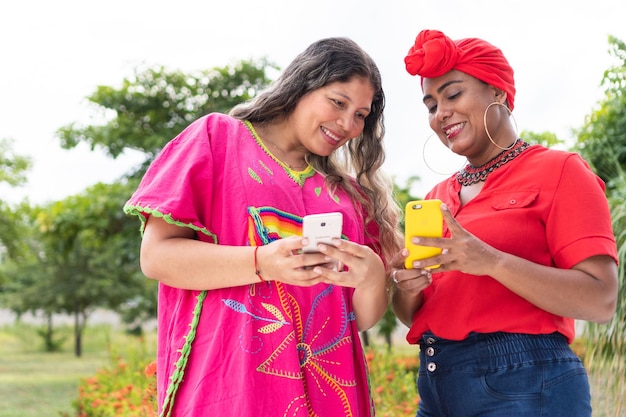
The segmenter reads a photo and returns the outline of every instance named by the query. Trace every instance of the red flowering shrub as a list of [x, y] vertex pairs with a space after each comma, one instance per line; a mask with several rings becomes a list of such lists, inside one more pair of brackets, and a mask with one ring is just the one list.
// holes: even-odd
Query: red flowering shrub
[[128, 363], [123, 360], [119, 359], [117, 363], [99, 370], [95, 376], [81, 380], [78, 398], [74, 403], [76, 410], [75, 417], [94, 417], [98, 416], [125, 417], [156, 417], [156, 364], [153, 360], [147, 364], [143, 363]]
[[417, 410], [418, 398], [416, 382], [419, 365], [419, 360], [417, 350], [412, 354], [404, 354], [381, 348], [367, 348], [366, 357], [370, 371], [370, 383], [378, 417], [395, 417], [414, 416]]
[[[124, 360], [119, 358], [108, 367], [101, 369], [92, 377], [83, 379], [79, 387], [79, 397], [74, 403], [77, 412], [73, 417], [157, 417], [156, 390], [156, 362], [151, 359], [136, 359]], [[418, 398], [415, 381], [419, 364], [416, 351], [414, 355], [396, 353], [385, 348], [367, 348], [366, 357], [370, 371], [371, 390], [379, 417], [395, 417], [414, 416], [417, 409]]]

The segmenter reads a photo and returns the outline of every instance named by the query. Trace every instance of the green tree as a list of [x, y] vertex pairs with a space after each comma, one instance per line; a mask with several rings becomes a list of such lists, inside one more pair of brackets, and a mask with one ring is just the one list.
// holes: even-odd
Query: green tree
[[613, 36], [609, 36], [609, 51], [617, 63], [605, 71], [601, 84], [605, 89], [605, 96], [598, 104], [598, 108], [592, 111], [590, 115], [586, 117], [585, 124], [577, 133], [578, 138], [576, 150], [591, 164], [598, 175], [612, 187], [611, 179], [619, 177], [626, 166], [626, 108], [626, 44]]
[[[128, 237], [137, 235], [138, 225], [123, 214], [121, 208], [131, 191], [129, 183], [120, 182], [111, 185], [97, 184], [78, 194], [40, 208], [30, 209], [28, 213], [31, 224], [30, 233], [25, 237], [31, 250], [30, 255], [19, 262], [12, 262], [6, 272], [11, 275], [10, 284], [4, 287], [5, 305], [20, 314], [28, 311], [34, 314], [43, 313], [48, 319], [48, 327], [43, 336], [47, 350], [54, 350], [55, 345], [51, 320], [52, 314], [61, 312], [74, 316], [75, 355], [82, 356], [82, 334], [90, 314], [99, 306], [115, 310], [137, 297], [146, 295], [147, 280], [140, 274], [138, 266], [139, 240]], [[152, 286], [152, 299], [157, 290]]]
[[151, 161], [165, 144], [194, 120], [203, 115], [212, 112], [226, 112], [235, 105], [251, 98], [270, 82], [266, 71], [276, 67], [265, 59], [258, 61], [244, 60], [234, 65], [215, 68], [195, 74], [188, 74], [178, 71], [168, 72], [162, 67], [136, 71], [134, 77], [123, 80], [121, 87], [99, 86], [95, 93], [87, 97], [101, 112], [104, 119], [108, 118], [107, 122], [100, 125], [80, 126], [75, 122], [58, 130], [58, 135], [64, 148], [72, 148], [82, 142], [89, 144], [93, 150], [97, 145], [104, 148], [108, 154], [115, 158], [128, 149], [140, 151], [147, 155], [147, 162]]
[[123, 320], [137, 332], [141, 332], [141, 324], [156, 315], [156, 283], [142, 276], [136, 257], [139, 253], [140, 236], [137, 220], [124, 215], [121, 208], [137, 186], [139, 178], [165, 144], [179, 133], [192, 121], [209, 112], [226, 112], [235, 105], [249, 99], [270, 82], [267, 72], [276, 67], [265, 60], [255, 61], [245, 60], [233, 65], [187, 75], [179, 71], [169, 72], [162, 67], [137, 71], [133, 77], [123, 80], [121, 88], [101, 86], [88, 98], [102, 114], [104, 123], [84, 126], [73, 123], [59, 129], [57, 133], [63, 147], [70, 148], [86, 142], [91, 148], [102, 147], [113, 159], [127, 150], [138, 150], [147, 156], [143, 165], [117, 183], [106, 186], [102, 184], [88, 190], [86, 194], [70, 198], [51, 206], [45, 219], [40, 219], [52, 229], [47, 230], [50, 244], [57, 244], [58, 263], [75, 270], [71, 279], [61, 278], [52, 284], [65, 289], [80, 288], [64, 300], [63, 311], [70, 312], [76, 316], [77, 351], [80, 346], [80, 336], [91, 307], [105, 304], [121, 313]]
[[538, 133], [526, 130], [522, 131], [521, 137], [525, 141], [532, 144], [539, 144], [549, 148], [555, 146], [564, 144], [564, 141], [558, 138], [554, 133], [550, 132], [546, 132]]
[[607, 195], [612, 215], [613, 229], [616, 237], [619, 261], [618, 268], [619, 285], [616, 312], [611, 321], [607, 324], [585, 323], [586, 351], [586, 360], [592, 372], [602, 375], [607, 387], [605, 391], [613, 394], [612, 406], [616, 415], [621, 415], [626, 408], [626, 384], [624, 380], [626, 369], [626, 284], [624, 265], [626, 261], [626, 98], [626, 43], [609, 35], [609, 51], [616, 63], [604, 73], [601, 85], [605, 87], [605, 96], [586, 119], [584, 125], [578, 132], [578, 140], [575, 148], [590, 164], [594, 170], [607, 184]]
[[4, 183], [13, 186], [17, 186], [26, 182], [26, 174], [31, 166], [31, 162], [30, 158], [14, 153], [12, 148], [13, 146], [13, 141], [9, 139], [0, 139], [0, 183]]
[[615, 354], [620, 354], [622, 358], [626, 358], [626, 313], [624, 271], [626, 234], [626, 199], [626, 145], [626, 44], [615, 37], [609, 36], [610, 52], [617, 63], [605, 72], [601, 84], [606, 87], [605, 96], [598, 104], [598, 108], [592, 111], [591, 115], [586, 118], [585, 124], [578, 132], [577, 150], [588, 160], [594, 169], [608, 185], [608, 196], [613, 219], [613, 227], [617, 240], [620, 259], [619, 269], [620, 283], [617, 311], [612, 321], [607, 325], [588, 324], [587, 328], [592, 344], [592, 353], [606, 359], [612, 359]]
[[[17, 154], [13, 152], [13, 141], [9, 139], [0, 139], [0, 186], [16, 187], [26, 182], [26, 175], [32, 164], [30, 158]], [[18, 227], [20, 223], [17, 218], [19, 214], [13, 211], [4, 198], [0, 198], [0, 264], [5, 257], [17, 257], [23, 242], [17, 237], [21, 236], [22, 232]]]

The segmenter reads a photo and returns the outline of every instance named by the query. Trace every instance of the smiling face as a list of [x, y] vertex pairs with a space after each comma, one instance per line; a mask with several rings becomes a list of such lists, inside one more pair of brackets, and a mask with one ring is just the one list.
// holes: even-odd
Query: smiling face
[[[436, 78], [425, 78], [422, 85], [424, 93], [423, 101], [428, 110], [430, 127], [436, 133], [443, 144], [457, 154], [466, 156], [472, 165], [481, 165], [499, 153], [500, 149], [493, 145], [486, 134], [484, 122], [485, 110], [489, 104], [495, 101], [504, 103], [507, 95], [500, 90], [462, 72], [454, 70]], [[515, 134], [508, 120], [508, 114], [500, 112], [501, 106], [492, 106], [493, 110], [489, 110], [487, 120], [487, 127], [493, 138], [504, 146], [512, 142], [515, 138]]]
[[374, 95], [374, 89], [367, 78], [355, 77], [347, 82], [334, 82], [313, 91], [302, 97], [288, 120], [293, 137], [297, 144], [308, 152], [323, 156], [327, 156], [343, 145], [349, 140], [359, 136], [363, 131], [365, 124], [365, 118], [369, 115]]

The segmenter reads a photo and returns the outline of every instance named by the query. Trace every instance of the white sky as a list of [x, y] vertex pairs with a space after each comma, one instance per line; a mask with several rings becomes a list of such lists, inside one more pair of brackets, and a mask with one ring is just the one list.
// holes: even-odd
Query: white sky
[[[112, 182], [139, 160], [135, 154], [112, 160], [99, 151], [92, 152], [86, 147], [63, 151], [53, 133], [61, 127], [72, 122], [87, 123], [98, 113], [84, 99], [100, 85], [119, 87], [123, 79], [132, 76], [136, 67], [162, 65], [171, 70], [192, 71], [226, 65], [239, 60], [265, 56], [282, 67], [313, 41], [327, 36], [348, 36], [358, 42], [379, 64], [386, 93], [387, 162], [384, 168], [400, 182], [414, 174], [422, 179], [416, 190], [420, 195], [445, 176], [433, 174], [424, 164], [422, 150], [429, 133], [418, 80], [404, 71], [403, 58], [421, 29], [439, 29], [454, 39], [466, 37], [481, 37], [501, 48], [516, 71], [516, 107], [514, 113], [520, 130], [549, 131], [572, 141], [571, 129], [580, 127], [603, 94], [599, 85], [604, 71], [612, 64], [607, 50], [609, 33], [626, 42], [626, 2], [622, 0], [573, 1], [569, 0], [359, 0], [319, 0], [312, 2], [269, 0], [176, 0], [110, 0], [102, 3], [85, 0], [23, 0], [0, 4], [0, 138], [13, 138], [15, 152], [32, 157], [34, 163], [27, 185], [18, 189], [0, 188], [0, 198], [13, 203], [27, 197], [33, 204], [54, 201], [79, 192], [95, 182]], [[435, 139], [426, 148], [428, 165], [433, 169], [448, 174], [460, 167], [463, 160], [451, 156]]]

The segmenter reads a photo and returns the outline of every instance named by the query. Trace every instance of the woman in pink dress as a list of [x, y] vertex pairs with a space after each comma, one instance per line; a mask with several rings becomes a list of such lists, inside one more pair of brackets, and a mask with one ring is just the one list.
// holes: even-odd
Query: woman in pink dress
[[[165, 416], [372, 416], [374, 412], [359, 332], [374, 326], [384, 313], [388, 304], [386, 259], [402, 246], [397, 229], [399, 210], [391, 195], [392, 186], [379, 170], [384, 160], [382, 119], [384, 98], [379, 71], [371, 58], [352, 40], [332, 37], [314, 43], [301, 53], [270, 88], [226, 115], [213, 113], [198, 119], [167, 144], [149, 168], [140, 185], [125, 206], [125, 212], [138, 215], [142, 222], [141, 267], [146, 276], [159, 281], [158, 340], [157, 366], [159, 414]], [[343, 216], [342, 238], [329, 245], [319, 245], [319, 253], [300, 253], [307, 240], [299, 236], [304, 215], [339, 211]]]

